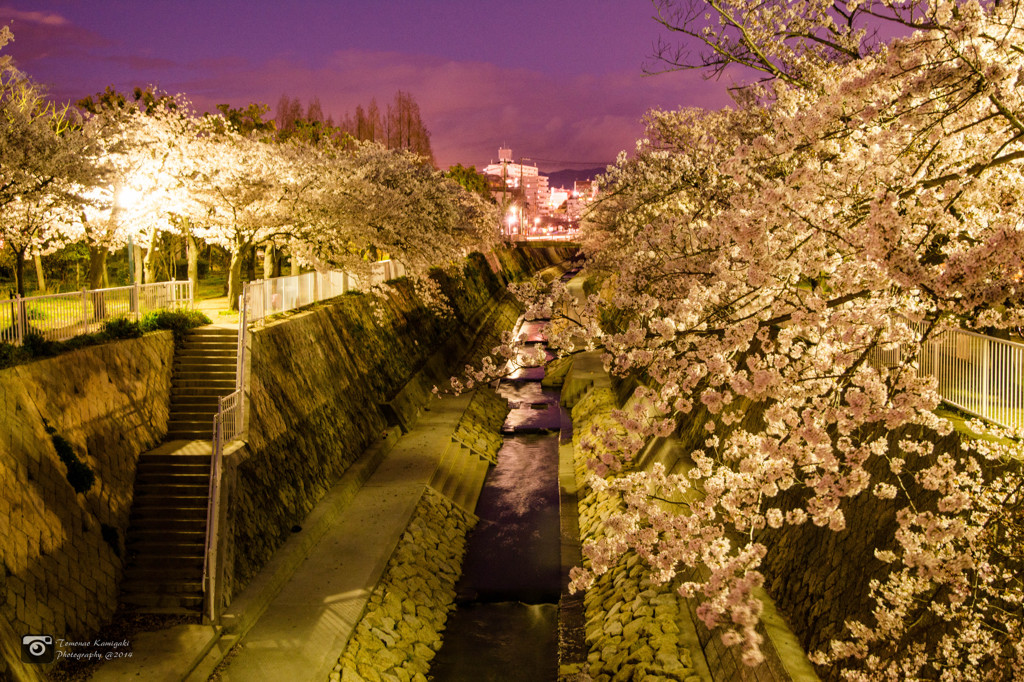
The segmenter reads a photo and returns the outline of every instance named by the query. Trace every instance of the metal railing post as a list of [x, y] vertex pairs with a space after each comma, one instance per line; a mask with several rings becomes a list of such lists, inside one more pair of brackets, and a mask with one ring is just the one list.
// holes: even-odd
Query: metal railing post
[[14, 316], [15, 334], [18, 345], [23, 345], [26, 332], [27, 332], [27, 308], [25, 299], [18, 294], [15, 294], [14, 303]]
[[990, 376], [989, 378], [991, 343], [988, 339], [982, 339], [983, 346], [981, 394], [981, 411], [982, 417], [989, 419], [991, 414], [990, 397], [991, 392], [990, 387]]
[[220, 482], [220, 468], [223, 448], [222, 421], [222, 414], [219, 410], [213, 420], [213, 432], [212, 455], [209, 490], [207, 523], [206, 546], [204, 561], [204, 579], [203, 583], [206, 599], [207, 613], [212, 624], [216, 622], [218, 616], [217, 591], [219, 524]]
[[89, 330], [88, 316], [88, 307], [87, 290], [83, 289], [81, 293], [82, 323], [82, 334], [87, 334]]

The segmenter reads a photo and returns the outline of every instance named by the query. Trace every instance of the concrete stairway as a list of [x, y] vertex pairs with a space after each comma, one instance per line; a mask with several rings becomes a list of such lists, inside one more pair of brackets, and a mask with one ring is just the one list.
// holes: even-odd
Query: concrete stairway
[[212, 420], [217, 411], [219, 397], [226, 396], [235, 390], [237, 346], [237, 333], [234, 329], [208, 326], [191, 330], [180, 348], [176, 351], [172, 376], [171, 398], [167, 440], [209, 440], [212, 436]]
[[127, 549], [125, 578], [121, 587], [121, 602], [142, 611], [171, 612], [201, 612], [203, 603], [202, 582], [210, 468], [213, 445], [209, 442], [177, 442], [166, 443], [140, 457], [136, 475], [135, 494], [126, 542]]
[[466, 511], [474, 512], [488, 470], [491, 464], [454, 439], [445, 450], [431, 479], [429, 485], [450, 499]]
[[176, 351], [172, 379], [168, 433], [162, 445], [140, 456], [136, 474], [134, 499], [126, 543], [126, 573], [121, 588], [121, 602], [142, 611], [171, 612], [200, 612], [203, 605], [202, 585], [210, 470], [212, 455], [212, 422], [218, 408], [218, 399], [235, 391], [237, 332], [228, 328], [204, 327], [188, 331], [185, 341]]

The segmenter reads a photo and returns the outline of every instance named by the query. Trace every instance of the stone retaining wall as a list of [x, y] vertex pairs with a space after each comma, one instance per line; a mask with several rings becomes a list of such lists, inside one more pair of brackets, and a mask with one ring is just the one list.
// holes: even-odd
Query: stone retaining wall
[[159, 442], [167, 430], [173, 346], [172, 333], [162, 330], [137, 339], [119, 341], [77, 350], [60, 356], [0, 370], [0, 551], [4, 568], [0, 575], [0, 612], [18, 637], [27, 634], [45, 634], [68, 639], [87, 638], [114, 614], [123, 570], [124, 537], [130, 511], [138, 456]]
[[484, 387], [475, 392], [466, 410], [458, 424], [453, 438], [479, 456], [487, 460], [492, 464], [497, 464], [497, 454], [503, 444], [501, 429], [510, 410], [508, 401], [490, 389]]
[[467, 534], [477, 520], [431, 488], [426, 488], [407, 530], [402, 536], [349, 642], [329, 678], [331, 682], [426, 682], [430, 663], [443, 642], [441, 636], [449, 613], [454, 607], [455, 585], [460, 575]]

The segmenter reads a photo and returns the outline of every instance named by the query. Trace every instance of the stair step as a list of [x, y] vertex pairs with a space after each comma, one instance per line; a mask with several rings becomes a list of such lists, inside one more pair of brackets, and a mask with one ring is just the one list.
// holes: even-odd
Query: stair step
[[163, 551], [140, 551], [135, 547], [129, 547], [127, 559], [127, 570], [142, 569], [158, 569], [168, 571], [175, 577], [192, 575], [191, 571], [197, 568], [201, 571], [203, 567], [203, 551], [195, 552], [196, 551], [183, 552], [176, 546], [172, 547], [168, 546]]
[[450, 499], [454, 499], [455, 493], [459, 484], [465, 462], [465, 453], [463, 447], [458, 446], [446, 479], [442, 489], [443, 494]]
[[213, 427], [213, 416], [217, 413], [215, 411], [209, 415], [201, 414], [196, 414], [191, 417], [186, 417], [171, 419], [168, 422], [168, 432], [185, 430], [186, 431], [200, 430], [205, 432], [208, 437]]
[[121, 602], [136, 607], [132, 610], [143, 613], [175, 614], [187, 615], [200, 613], [203, 607], [204, 602], [201, 592], [197, 595], [188, 594], [163, 595], [144, 593], [129, 593], [121, 595]]
[[232, 343], [191, 343], [187, 342], [174, 352], [174, 357], [194, 357], [198, 356], [211, 357], [230, 357], [238, 360], [239, 349]]
[[213, 406], [215, 409], [219, 404], [219, 398], [223, 396], [208, 395], [182, 394], [174, 397], [171, 403], [172, 409], [176, 407], [200, 407]]
[[209, 465], [212, 457], [212, 448], [209, 452], [201, 452], [193, 454], [177, 453], [158, 453], [153, 452], [145, 453], [140, 457], [138, 466], [159, 465], [169, 464], [170, 465], [200, 465], [204, 464]]
[[205, 494], [208, 487], [208, 476], [189, 476], [188, 478], [170, 477], [164, 477], [156, 481], [149, 479], [142, 481], [136, 481], [135, 488], [136, 497], [157, 494], [168, 494], [172, 496], [191, 497]]
[[142, 594], [165, 594], [170, 595], [175, 594], [188, 595], [202, 592], [202, 580], [188, 580], [182, 579], [171, 581], [156, 580], [149, 578], [126, 578], [121, 587], [123, 593]]
[[456, 448], [456, 444], [452, 443], [446, 448], [430, 481], [429, 485], [439, 492], [441, 491], [449, 473]]
[[480, 462], [470, 480], [469, 491], [464, 498], [463, 508], [471, 512], [475, 512], [476, 506], [483, 489], [487, 475], [490, 469], [490, 462], [480, 458]]
[[205, 471], [201, 468], [185, 471], [169, 471], [158, 469], [147, 468], [136, 473], [136, 491], [141, 487], [148, 489], [148, 486], [158, 486], [162, 488], [166, 485], [174, 486], [168, 490], [178, 490], [185, 486], [191, 487], [196, 486], [205, 490], [209, 484], [209, 466]]
[[204, 546], [206, 538], [205, 523], [190, 522], [193, 526], [185, 530], [135, 525], [129, 529], [127, 544], [132, 545], [136, 543], [142, 544], [162, 542], [166, 544], [177, 545], [189, 545], [197, 543]]
[[452, 499], [458, 504], [465, 508], [467, 500], [471, 493], [471, 487], [476, 475], [480, 459], [479, 457], [467, 453], [462, 473], [460, 475], [457, 487]]
[[182, 515], [181, 518], [196, 518], [196, 512], [200, 518], [206, 519], [208, 503], [208, 494], [189, 496], [175, 496], [156, 493], [144, 495], [136, 495], [133, 512], [146, 512], [138, 515], [152, 516], [156, 513]]
[[229, 381], [234, 382], [236, 378], [235, 366], [229, 368], [191, 369], [175, 368], [174, 375], [172, 381]]
[[194, 423], [199, 422], [209, 425], [212, 430], [213, 417], [217, 414], [217, 408], [207, 408], [205, 409], [189, 409], [176, 411], [172, 411], [168, 419], [169, 429], [174, 424], [181, 422]]
[[172, 380], [172, 395], [175, 389], [183, 390], [192, 389], [216, 389], [220, 395], [228, 395], [236, 389], [236, 383], [234, 377], [222, 379], [218, 378], [201, 378], [176, 378]]
[[169, 431], [166, 437], [169, 438], [189, 440], [199, 440], [212, 443], [212, 426], [204, 430], [181, 430]]
[[130, 521], [129, 535], [136, 533], [144, 534], [153, 533], [163, 533], [167, 534], [200, 532], [205, 536], [206, 530], [207, 510], [203, 509], [200, 514], [195, 514], [193, 510], [188, 510], [187, 514], [181, 513], [169, 516], [170, 510], [153, 510], [162, 512], [158, 514], [133, 516]]
[[186, 475], [191, 476], [200, 475], [209, 477], [210, 461], [207, 457], [205, 461], [168, 463], [166, 462], [140, 461], [136, 469], [136, 480], [143, 476], [167, 476]]
[[234, 391], [233, 385], [227, 390], [220, 388], [194, 387], [180, 388], [172, 385], [171, 392], [171, 396], [172, 404], [180, 398], [198, 398], [223, 397]]
[[238, 359], [233, 357], [201, 357], [193, 355], [174, 357], [174, 371], [197, 372], [202, 372], [208, 370], [213, 370], [217, 372], [232, 372], [238, 370]]
[[127, 547], [139, 557], [150, 556], [184, 558], [192, 559], [197, 558], [203, 558], [205, 551], [205, 535], [197, 541], [179, 542], [179, 538], [161, 540], [148, 537], [144, 539], [130, 538]]

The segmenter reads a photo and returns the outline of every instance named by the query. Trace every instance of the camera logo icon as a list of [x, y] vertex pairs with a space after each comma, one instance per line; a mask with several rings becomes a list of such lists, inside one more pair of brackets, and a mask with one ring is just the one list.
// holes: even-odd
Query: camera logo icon
[[48, 635], [26, 635], [22, 637], [22, 661], [26, 663], [37, 664], [44, 664], [51, 663], [55, 657], [55, 650], [52, 636]]

